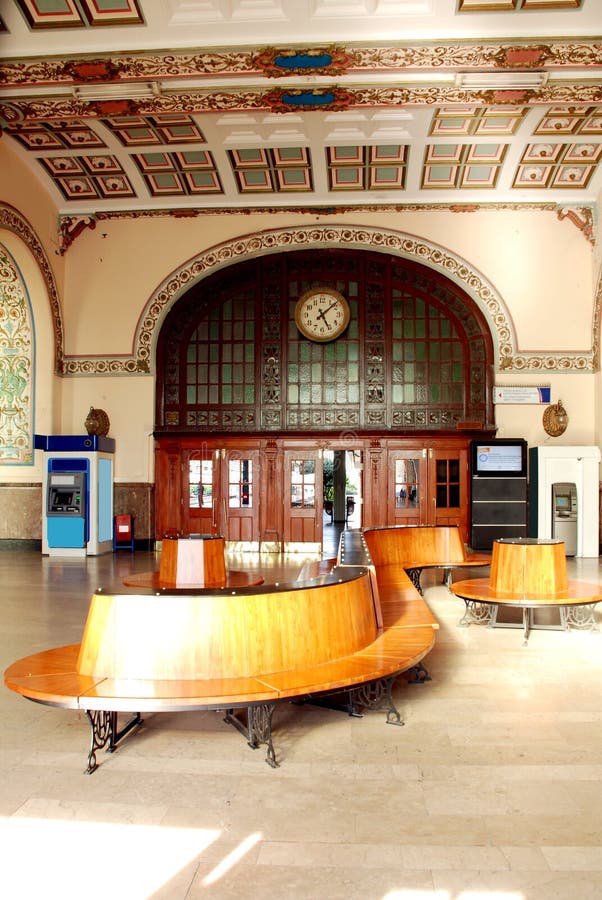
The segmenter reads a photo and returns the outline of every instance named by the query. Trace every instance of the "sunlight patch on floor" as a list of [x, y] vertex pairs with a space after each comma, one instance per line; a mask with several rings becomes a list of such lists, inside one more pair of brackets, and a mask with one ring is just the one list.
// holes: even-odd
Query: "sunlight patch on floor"
[[29, 900], [33, 897], [46, 897], [49, 884], [60, 884], [61, 900], [105, 900], [112, 889], [118, 889], [118, 895], [133, 900], [146, 900], [209, 847], [221, 834], [220, 830], [163, 827], [30, 818], [21, 816], [0, 819], [0, 843], [3, 859], [0, 881], [4, 895], [12, 900]]

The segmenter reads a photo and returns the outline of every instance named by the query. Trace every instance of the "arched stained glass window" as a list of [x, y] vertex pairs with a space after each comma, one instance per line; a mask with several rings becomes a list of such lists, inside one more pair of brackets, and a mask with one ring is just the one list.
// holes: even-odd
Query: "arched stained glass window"
[[[158, 347], [157, 429], [165, 431], [292, 431], [356, 429], [409, 431], [454, 429], [460, 421], [491, 424], [493, 417], [489, 375], [493, 358], [492, 342], [484, 318], [470, 298], [455, 284], [418, 263], [382, 254], [339, 249], [284, 253], [239, 263], [196, 284], [173, 308], [162, 327]], [[299, 296], [311, 287], [332, 287], [345, 296], [352, 312], [349, 327], [336, 341], [323, 343], [308, 341], [295, 327], [294, 310]]]

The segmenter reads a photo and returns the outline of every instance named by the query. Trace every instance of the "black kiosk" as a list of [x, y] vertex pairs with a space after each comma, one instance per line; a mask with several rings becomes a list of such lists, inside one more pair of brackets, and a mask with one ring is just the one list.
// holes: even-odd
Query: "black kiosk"
[[474, 550], [491, 550], [494, 540], [505, 538], [527, 538], [527, 441], [520, 439], [484, 439], [471, 442], [471, 545]]

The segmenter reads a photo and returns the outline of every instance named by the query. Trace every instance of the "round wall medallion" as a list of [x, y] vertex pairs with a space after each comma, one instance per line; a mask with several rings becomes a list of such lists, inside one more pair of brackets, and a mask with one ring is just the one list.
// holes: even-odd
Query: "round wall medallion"
[[95, 409], [92, 405], [85, 421], [85, 427], [88, 434], [93, 435], [104, 436], [108, 435], [110, 424], [109, 418], [106, 412], [101, 409]]
[[553, 437], [560, 436], [566, 430], [568, 423], [568, 416], [560, 400], [555, 404], [549, 405], [545, 410], [543, 414], [543, 427], [547, 434]]

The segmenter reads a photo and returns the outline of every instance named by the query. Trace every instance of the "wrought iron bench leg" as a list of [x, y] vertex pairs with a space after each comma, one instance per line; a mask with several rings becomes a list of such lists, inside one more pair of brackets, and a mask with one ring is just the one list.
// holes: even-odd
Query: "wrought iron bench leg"
[[88, 763], [85, 773], [92, 774], [98, 767], [96, 752], [107, 747], [107, 752], [114, 752], [118, 743], [135, 727], [139, 726], [143, 721], [139, 712], [134, 714], [122, 729], [118, 731], [118, 713], [114, 711], [94, 710], [86, 710], [86, 715], [91, 725], [91, 743], [88, 758]]
[[349, 690], [350, 705], [355, 715], [361, 714], [357, 710], [377, 710], [386, 709], [386, 723], [400, 726], [405, 725], [392, 699], [391, 689], [398, 676], [396, 675], [381, 678], [358, 686]]
[[276, 704], [255, 704], [246, 708], [246, 723], [237, 715], [234, 709], [225, 710], [224, 721], [232, 725], [246, 737], [249, 746], [253, 749], [257, 749], [260, 744], [266, 744], [266, 762], [273, 768], [280, 766], [277, 761], [272, 739], [272, 717]]

